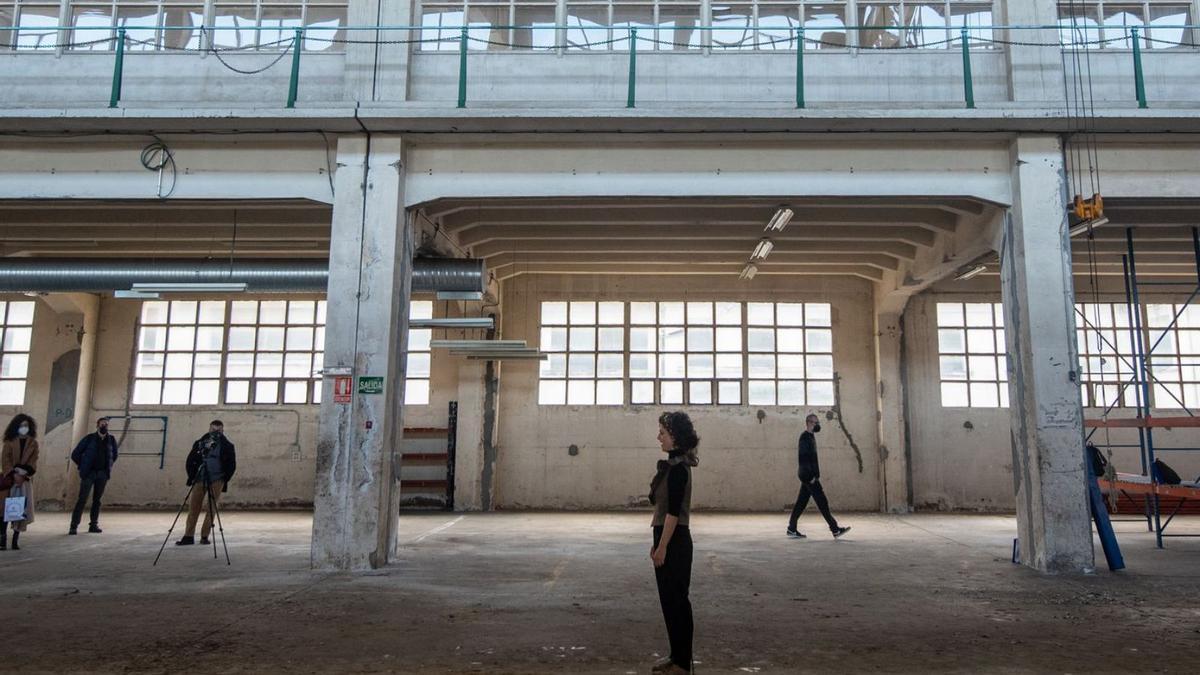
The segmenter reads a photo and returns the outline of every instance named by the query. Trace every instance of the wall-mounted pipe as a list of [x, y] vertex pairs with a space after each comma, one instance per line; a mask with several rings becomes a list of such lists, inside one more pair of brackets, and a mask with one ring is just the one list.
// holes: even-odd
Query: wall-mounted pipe
[[[325, 293], [327, 288], [328, 261], [300, 259], [277, 260], [269, 259], [242, 260], [193, 259], [32, 258], [0, 258], [0, 292], [107, 292], [130, 289], [134, 283], [246, 283], [248, 292], [269, 293]], [[413, 267], [412, 289], [413, 293], [445, 291], [485, 291], [487, 283], [484, 261], [475, 259], [416, 258]]]

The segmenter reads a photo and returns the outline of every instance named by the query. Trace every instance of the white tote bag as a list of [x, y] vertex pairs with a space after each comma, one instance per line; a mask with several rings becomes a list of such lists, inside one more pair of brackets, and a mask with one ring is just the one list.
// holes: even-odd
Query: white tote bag
[[21, 487], [15, 486], [10, 491], [10, 496], [5, 499], [4, 510], [4, 522], [18, 522], [26, 519], [26, 498]]

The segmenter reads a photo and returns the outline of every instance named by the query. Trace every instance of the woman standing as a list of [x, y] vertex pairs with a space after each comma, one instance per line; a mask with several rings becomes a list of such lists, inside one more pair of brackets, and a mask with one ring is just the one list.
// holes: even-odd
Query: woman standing
[[689, 518], [691, 495], [691, 467], [698, 465], [697, 445], [699, 441], [690, 418], [682, 411], [660, 415], [658, 438], [661, 450], [669, 455], [667, 459], [658, 461], [656, 474], [651, 484], [650, 501], [655, 508], [653, 522], [653, 542], [651, 550], [660, 602], [667, 628], [671, 655], [655, 666], [651, 672], [673, 675], [692, 672], [693, 620], [689, 594], [693, 549], [689, 528]]
[[[12, 543], [13, 550], [19, 550], [19, 536], [34, 519], [34, 506], [35, 498], [32, 487], [32, 478], [36, 471], [39, 453], [39, 446], [37, 440], [37, 425], [33, 418], [25, 414], [18, 414], [11, 420], [6, 429], [0, 449], [0, 475], [11, 475], [13, 487], [0, 491], [0, 505], [6, 497], [22, 495], [25, 497], [25, 519], [11, 523], [13, 532]], [[0, 550], [7, 549], [7, 533], [10, 523], [2, 522], [0, 529]]]

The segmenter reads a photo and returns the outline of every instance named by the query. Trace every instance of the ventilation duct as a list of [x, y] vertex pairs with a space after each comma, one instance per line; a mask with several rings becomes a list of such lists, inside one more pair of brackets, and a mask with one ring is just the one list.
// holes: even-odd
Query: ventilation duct
[[[136, 284], [245, 283], [247, 292], [268, 293], [326, 293], [329, 261], [300, 259], [280, 260], [265, 259], [251, 260], [171, 259], [161, 260], [93, 258], [0, 258], [0, 292], [107, 292], [130, 289]], [[418, 258], [413, 261], [412, 293], [445, 291], [464, 292], [486, 290], [486, 275], [483, 261], [474, 259]]]

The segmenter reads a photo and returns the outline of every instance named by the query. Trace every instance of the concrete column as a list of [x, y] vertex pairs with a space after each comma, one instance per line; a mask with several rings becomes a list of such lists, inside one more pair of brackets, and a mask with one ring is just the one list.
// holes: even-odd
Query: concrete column
[[481, 485], [483, 464], [484, 413], [486, 362], [465, 360], [459, 364], [457, 396], [459, 407], [456, 465], [455, 470], [455, 509], [461, 511], [477, 511], [482, 509]]
[[[1013, 42], [1047, 44], [1052, 46], [1038, 46], [1008, 45], [1004, 46], [1010, 78], [1010, 97], [1015, 102], [1062, 102], [1064, 73], [1062, 56], [1058, 44], [1058, 31], [1054, 29], [1002, 31], [1008, 35], [997, 35], [997, 39], [1006, 39]], [[1021, 2], [998, 3], [998, 8], [1003, 14], [1003, 25], [1040, 26], [1052, 26], [1057, 24], [1057, 0], [1026, 0]]]
[[[94, 381], [100, 309], [100, 296], [89, 294], [71, 294], [71, 301], [82, 313], [82, 334], [80, 338], [80, 353], [79, 368], [77, 376], [71, 439], [71, 450], [81, 438], [94, 430], [91, 417], [91, 396]], [[67, 476], [64, 482], [64, 504], [71, 507], [79, 486], [79, 477], [72, 464], [68, 464]], [[117, 432], [118, 428], [113, 424], [113, 431]]]
[[1076, 374], [1078, 359], [1073, 307], [1074, 294], [1066, 214], [1067, 188], [1060, 143], [1055, 136], [1019, 137], [1012, 146], [1013, 207], [1002, 239], [1001, 274], [1008, 366], [1015, 497], [1022, 563], [1044, 572], [1079, 572], [1092, 569], [1094, 561], [1085, 478], [1081, 396]]
[[877, 384], [877, 413], [880, 463], [881, 505], [886, 512], [905, 513], [912, 509], [912, 494], [905, 401], [906, 392], [903, 368], [902, 314], [876, 312], [875, 320], [875, 352]]
[[[412, 235], [403, 206], [403, 156], [400, 138], [349, 136], [338, 140], [330, 263], [323, 389], [318, 440], [311, 565], [319, 569], [362, 569], [386, 566], [397, 544], [399, 463], [404, 381], [403, 346], [405, 342], [411, 281]], [[335, 402], [333, 385], [338, 372], [351, 372], [355, 379], [351, 403]], [[358, 381], [365, 376], [384, 377], [383, 394], [358, 394]]]
[[[402, 101], [407, 99], [409, 67], [413, 44], [346, 44], [346, 57], [345, 98], [350, 101]], [[348, 24], [356, 26], [410, 26], [414, 24], [412, 11], [414, 3], [383, 0], [350, 0], [348, 11]], [[406, 41], [420, 38], [419, 31], [352, 31], [347, 33], [350, 40]]]

